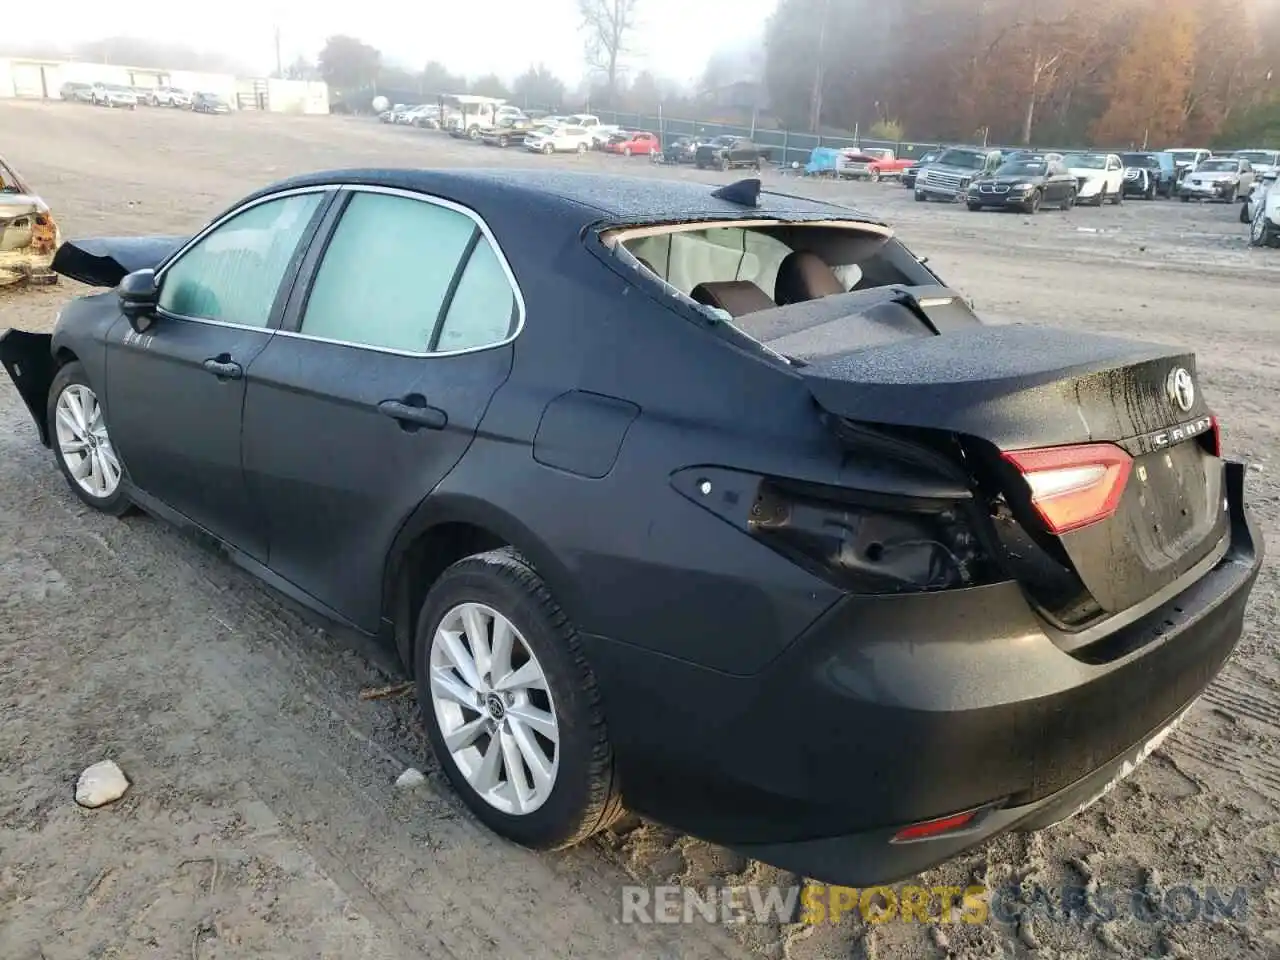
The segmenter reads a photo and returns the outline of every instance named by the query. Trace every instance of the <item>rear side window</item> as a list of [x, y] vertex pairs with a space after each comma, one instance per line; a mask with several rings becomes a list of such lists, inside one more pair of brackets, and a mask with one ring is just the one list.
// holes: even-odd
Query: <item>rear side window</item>
[[319, 192], [291, 196], [260, 203], [220, 224], [180, 256], [163, 274], [158, 304], [161, 309], [177, 316], [264, 328], [268, 322], [284, 274], [323, 197]]
[[307, 302], [300, 330], [305, 335], [356, 345], [409, 353], [424, 353], [484, 347], [505, 340], [518, 320], [514, 290], [496, 251], [473, 219], [456, 210], [422, 200], [386, 194], [356, 192], [350, 202], [329, 243]]

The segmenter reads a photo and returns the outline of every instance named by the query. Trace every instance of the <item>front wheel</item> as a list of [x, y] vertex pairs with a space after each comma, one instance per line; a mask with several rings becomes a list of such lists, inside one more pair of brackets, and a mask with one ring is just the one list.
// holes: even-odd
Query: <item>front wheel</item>
[[542, 149], [542, 154], [549, 156], [554, 153], [554, 148], [553, 144], [549, 143], [544, 145]]
[[1248, 202], [1246, 201], [1240, 204], [1239, 222], [1243, 224], [1249, 224], [1251, 221], [1248, 210]]
[[1119, 205], [1123, 204], [1124, 198], [1124, 192], [1122, 186], [1116, 193], [1112, 199], [1112, 204]]
[[914, 198], [916, 202], [924, 202], [928, 199], [925, 193], [919, 190], [914, 190]]
[[1189, 203], [1191, 198], [1186, 194], [1182, 194], [1180, 197], [1181, 202], [1185, 203]]
[[434, 752], [451, 784], [477, 818], [505, 838], [534, 849], [558, 849], [578, 843], [619, 819], [623, 811], [600, 693], [575, 629], [536, 572], [513, 549], [505, 548], [463, 559], [446, 570], [429, 591], [417, 625], [414, 659], [417, 695]]
[[1238, 194], [1238, 187], [1233, 186], [1224, 199], [1228, 203], [1233, 203], [1237, 200]]
[[877, 183], [880, 179], [880, 171], [873, 169], [868, 173], [868, 181], [872, 183]]
[[1025, 211], [1028, 215], [1037, 213], [1041, 205], [1042, 200], [1042, 196], [1039, 191], [1035, 191], [1025, 204]]
[[579, 155], [585, 154], [588, 148], [586, 143], [582, 143], [580, 142], [577, 146], [576, 150]]
[[1270, 246], [1272, 239], [1272, 229], [1266, 217], [1265, 203], [1260, 203], [1258, 210], [1253, 219], [1250, 234], [1250, 245], [1256, 247]]
[[975, 212], [982, 210], [982, 204], [978, 202], [968, 201], [967, 204], [968, 211]]
[[58, 465], [75, 494], [90, 507], [106, 514], [120, 516], [132, 506], [123, 485], [124, 472], [108, 431], [103, 408], [79, 361], [64, 365], [56, 374], [51, 385], [46, 412], [48, 432]]
[[1071, 188], [1068, 192], [1062, 202], [1061, 207], [1062, 211], [1069, 211], [1075, 206], [1077, 189]]

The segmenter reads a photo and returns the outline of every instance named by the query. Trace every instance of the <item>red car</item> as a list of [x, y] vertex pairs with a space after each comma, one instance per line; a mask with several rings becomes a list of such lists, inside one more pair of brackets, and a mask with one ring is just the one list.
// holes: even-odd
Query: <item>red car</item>
[[660, 140], [656, 134], [645, 132], [630, 133], [625, 139], [609, 142], [605, 148], [606, 152], [628, 156], [642, 154], [646, 155], [661, 151]]

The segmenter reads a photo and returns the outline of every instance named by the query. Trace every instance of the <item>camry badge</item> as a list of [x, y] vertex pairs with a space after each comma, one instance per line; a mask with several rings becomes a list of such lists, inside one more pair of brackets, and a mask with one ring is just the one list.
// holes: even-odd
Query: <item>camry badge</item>
[[1166, 384], [1167, 393], [1171, 401], [1183, 412], [1189, 412], [1195, 404], [1195, 387], [1192, 376], [1188, 370], [1182, 367], [1176, 367], [1170, 372]]

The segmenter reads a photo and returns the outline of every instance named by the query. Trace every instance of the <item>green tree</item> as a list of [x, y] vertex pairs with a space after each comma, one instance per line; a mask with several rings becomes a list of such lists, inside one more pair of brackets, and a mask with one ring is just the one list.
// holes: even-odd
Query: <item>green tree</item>
[[339, 92], [357, 90], [375, 85], [381, 65], [381, 54], [377, 49], [351, 36], [338, 34], [328, 38], [318, 57], [318, 66], [320, 74], [330, 87]]

